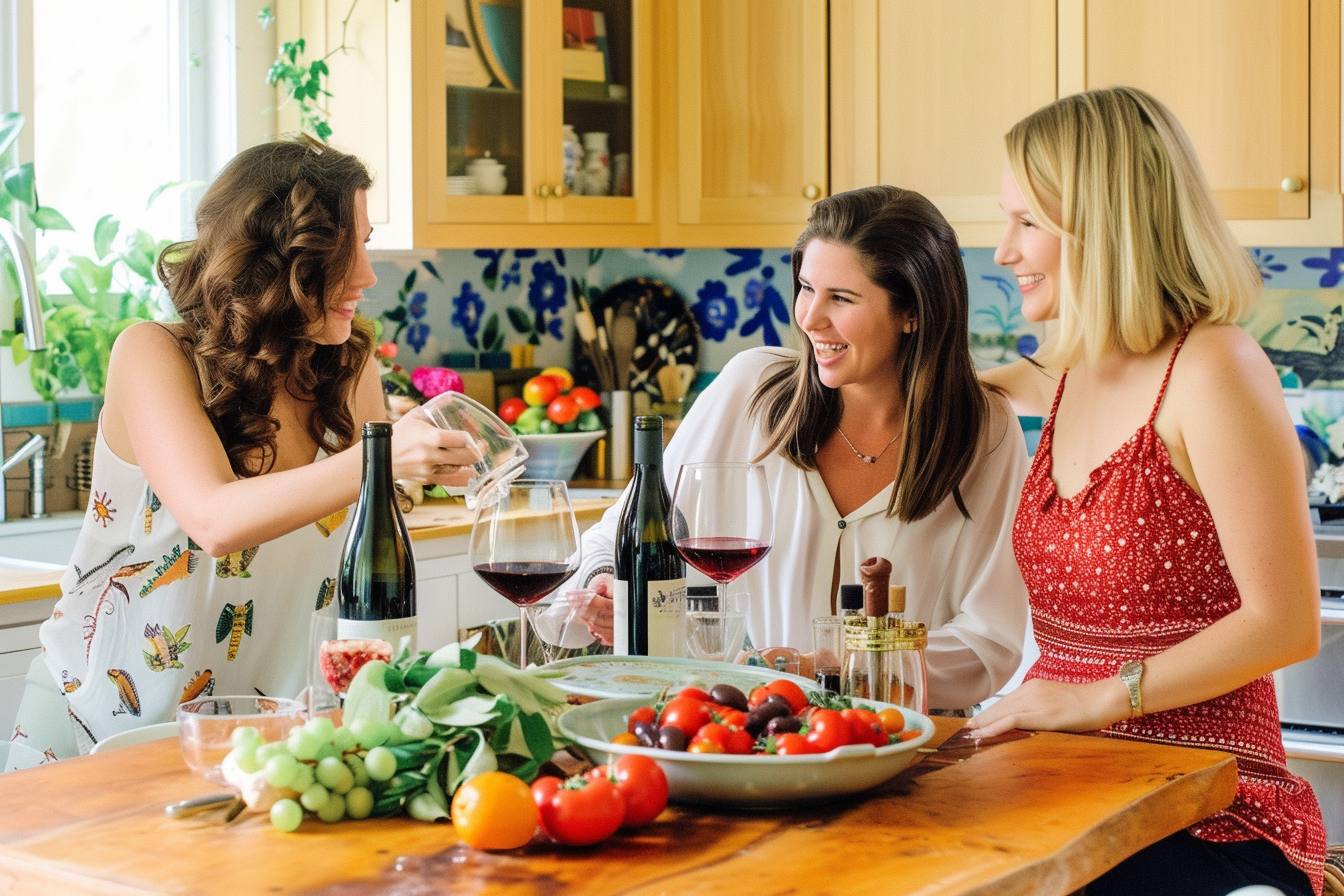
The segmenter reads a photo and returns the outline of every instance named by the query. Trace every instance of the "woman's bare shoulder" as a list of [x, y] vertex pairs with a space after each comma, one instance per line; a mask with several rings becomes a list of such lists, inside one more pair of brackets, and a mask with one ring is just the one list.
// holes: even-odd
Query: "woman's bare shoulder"
[[114, 390], [117, 384], [132, 381], [190, 380], [196, 382], [195, 370], [178, 337], [179, 325], [146, 321], [132, 325], [120, 333], [114, 342], [109, 363], [108, 376], [109, 390]]
[[1045, 416], [1049, 411], [1058, 385], [1059, 375], [1024, 358], [1014, 362], [979, 372], [980, 380], [987, 385], [995, 388], [1004, 395], [1015, 412], [1024, 416]]

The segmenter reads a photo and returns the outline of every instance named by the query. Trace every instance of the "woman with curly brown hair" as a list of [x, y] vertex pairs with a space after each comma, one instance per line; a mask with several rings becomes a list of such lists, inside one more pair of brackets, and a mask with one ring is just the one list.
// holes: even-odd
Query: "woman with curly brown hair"
[[[297, 695], [306, 683], [307, 638], [312, 611], [332, 599], [349, 506], [357, 497], [361, 475], [361, 424], [387, 418], [369, 326], [355, 316], [364, 291], [377, 281], [367, 256], [369, 173], [357, 158], [303, 139], [258, 145], [238, 154], [207, 191], [197, 212], [197, 239], [167, 248], [158, 265], [182, 322], [132, 325], [114, 343], [96, 443], [90, 508], [62, 585], [63, 595], [41, 632], [46, 667], [65, 695], [77, 745], [83, 750], [111, 733], [172, 718], [177, 703], [194, 693]], [[480, 457], [464, 434], [441, 431], [422, 415], [407, 415], [393, 429], [394, 476], [451, 485], [458, 467]], [[23, 740], [40, 752], [49, 745], [30, 729]]]

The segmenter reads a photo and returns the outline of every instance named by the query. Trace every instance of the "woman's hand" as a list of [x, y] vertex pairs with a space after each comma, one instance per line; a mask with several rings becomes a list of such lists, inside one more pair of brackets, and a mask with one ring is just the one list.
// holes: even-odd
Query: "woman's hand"
[[470, 466], [482, 458], [484, 445], [473, 440], [467, 433], [439, 428], [422, 413], [413, 412], [403, 415], [393, 426], [393, 477], [444, 486], [458, 486], [466, 484], [472, 472]]
[[585, 624], [592, 635], [600, 640], [604, 646], [614, 646], [614, 608], [613, 603], [614, 577], [608, 573], [602, 573], [594, 578], [587, 586], [598, 593], [579, 613], [578, 618]]
[[968, 721], [966, 726], [975, 736], [991, 737], [1015, 728], [1080, 732], [1095, 731], [1130, 717], [1128, 690], [1118, 677], [1113, 676], [1086, 684], [1072, 684], [1039, 679], [1029, 680]]

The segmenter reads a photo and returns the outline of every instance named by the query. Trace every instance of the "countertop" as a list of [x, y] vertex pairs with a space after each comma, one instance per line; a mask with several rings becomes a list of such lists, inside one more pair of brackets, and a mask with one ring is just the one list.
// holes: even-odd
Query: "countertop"
[[[431, 499], [413, 509], [405, 518], [413, 543], [437, 539], [470, 535], [473, 514], [460, 500], [439, 500]], [[57, 597], [61, 595], [59, 583], [63, 569], [44, 571], [18, 570], [0, 567], [0, 605]], [[589, 498], [575, 497], [573, 501], [576, 518], [581, 522], [596, 520], [616, 499], [611, 497]]]
[[[163, 806], [213, 789], [187, 771], [175, 737], [0, 775], [0, 893], [121, 894], [299, 893], [350, 896], [415, 892], [579, 896], [722, 892], [733, 888], [766, 893], [807, 892], [821, 896], [861, 892], [987, 896], [1010, 893], [1064, 896], [1140, 849], [1230, 804], [1237, 787], [1235, 759], [1225, 752], [1049, 732], [988, 744], [952, 738], [937, 752], [874, 791], [824, 806], [763, 812], [671, 808], [653, 823], [589, 848], [565, 848], [537, 840], [523, 849], [481, 853], [459, 844], [450, 825], [391, 818], [327, 825], [309, 817], [294, 835], [275, 831], [265, 815], [248, 814], [227, 827], [201, 818], [174, 820], [164, 815]], [[961, 720], [938, 719], [939, 735], [946, 736]]]

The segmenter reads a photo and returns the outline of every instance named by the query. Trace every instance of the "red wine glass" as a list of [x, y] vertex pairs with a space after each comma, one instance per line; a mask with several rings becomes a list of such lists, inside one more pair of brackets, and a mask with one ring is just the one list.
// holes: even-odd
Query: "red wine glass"
[[[686, 562], [716, 583], [720, 633], [729, 631], [727, 585], [763, 559], [769, 551], [774, 537], [772, 504], [764, 467], [758, 464], [742, 463], [696, 463], [684, 465], [679, 470], [673, 496], [672, 535], [675, 546]], [[724, 644], [724, 659], [731, 659], [732, 645]]]
[[580, 559], [579, 533], [566, 483], [558, 480], [519, 480], [491, 486], [479, 495], [470, 538], [469, 560], [475, 572], [486, 584], [519, 607], [519, 668], [526, 668], [533, 605], [570, 578], [577, 570]]

